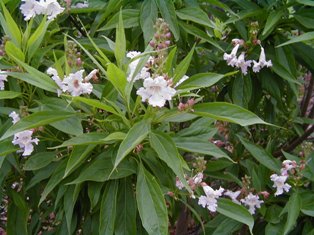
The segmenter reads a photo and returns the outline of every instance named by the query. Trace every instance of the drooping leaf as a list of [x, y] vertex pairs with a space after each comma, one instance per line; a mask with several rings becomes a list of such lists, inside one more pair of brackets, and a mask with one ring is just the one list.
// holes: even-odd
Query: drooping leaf
[[217, 211], [222, 214], [230, 218], [240, 222], [244, 224], [248, 225], [251, 234], [253, 234], [252, 231], [254, 224], [254, 219], [253, 217], [246, 208], [241, 205], [236, 204], [230, 200], [228, 199], [220, 198], [218, 201], [218, 206]]
[[213, 85], [222, 79], [225, 75], [212, 73], [200, 73], [192, 76], [179, 85], [178, 85], [177, 89], [188, 89], [190, 90], [202, 88], [209, 87]]
[[0, 91], [0, 100], [3, 99], [13, 99], [22, 95], [20, 92], [10, 91]]
[[149, 172], [145, 170], [143, 165], [140, 165], [138, 175], [136, 187], [137, 202], [139, 214], [142, 222], [143, 226], [149, 235], [161, 235], [168, 234], [168, 217], [167, 210], [163, 194], [156, 180]]
[[155, 32], [153, 27], [156, 22], [156, 20], [158, 16], [158, 11], [157, 6], [155, 1], [151, 0], [145, 0], [142, 5], [140, 15], [140, 22], [146, 45], [152, 39]]
[[208, 15], [200, 8], [198, 7], [187, 7], [176, 11], [177, 16], [181, 19], [183, 20], [187, 20], [198, 24], [206, 26], [212, 28], [216, 27], [215, 26], [209, 19]]
[[242, 126], [246, 126], [256, 124], [267, 124], [255, 114], [250, 111], [245, 109], [241, 107], [230, 103], [222, 102], [210, 102], [212, 103], [207, 103], [197, 104], [192, 108], [196, 111], [192, 114], [195, 114], [200, 116], [209, 117], [218, 120], [226, 121], [234, 123], [236, 123]]
[[278, 47], [285, 46], [291, 44], [300, 42], [304, 42], [309, 41], [314, 39], [314, 32], [309, 32], [305, 33], [299, 36], [297, 36], [288, 41], [277, 46]]
[[288, 202], [283, 210], [283, 211], [287, 211], [288, 215], [287, 216], [287, 220], [284, 227], [284, 231], [283, 234], [285, 235], [289, 233], [292, 230], [296, 223], [300, 212], [301, 206], [301, 201], [299, 193], [296, 190], [290, 197]]
[[54, 152], [40, 152], [33, 155], [29, 158], [27, 160], [23, 168], [26, 171], [32, 171], [40, 169], [48, 165], [55, 159], [56, 159], [56, 153]]

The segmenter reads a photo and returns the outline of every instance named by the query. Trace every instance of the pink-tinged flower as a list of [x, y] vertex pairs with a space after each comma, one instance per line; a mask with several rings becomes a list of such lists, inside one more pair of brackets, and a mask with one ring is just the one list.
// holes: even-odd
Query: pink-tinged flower
[[241, 191], [239, 190], [235, 192], [233, 192], [229, 190], [228, 190], [223, 194], [226, 196], [230, 197], [233, 202], [237, 204], [241, 204], [237, 199], [238, 196], [240, 195]]
[[288, 160], [284, 160], [282, 163], [283, 168], [281, 170], [281, 175], [288, 175], [288, 172], [291, 170], [296, 168], [297, 166], [297, 165], [296, 161]]
[[270, 176], [270, 178], [274, 183], [273, 187], [277, 189], [275, 196], [277, 196], [283, 194], [284, 191], [289, 192], [289, 191], [291, 187], [289, 184], [285, 183], [288, 177], [288, 175], [282, 175], [278, 176], [277, 174], [274, 174]]
[[204, 177], [202, 172], [200, 172], [196, 174], [193, 178], [193, 183], [196, 184], [200, 184], [202, 182], [203, 178]]
[[247, 74], [247, 68], [251, 66], [252, 61], [250, 60], [245, 61], [245, 54], [243, 51], [238, 58], [236, 63], [236, 67], [241, 68], [241, 72], [245, 75]]
[[244, 44], [244, 40], [242, 39], [234, 38], [236, 39], [232, 39], [232, 44], [235, 45], [240, 44], [238, 45], [243, 45]]
[[249, 193], [249, 195], [243, 199], [241, 199], [241, 202], [245, 205], [249, 207], [249, 211], [251, 214], [255, 214], [255, 212], [256, 208], [260, 208], [262, 203], [263, 203], [263, 200], [259, 200], [259, 199], [258, 195], [254, 195], [251, 193]]
[[216, 212], [217, 208], [217, 199], [221, 196], [224, 190], [221, 186], [218, 190], [215, 190], [211, 188], [212, 187], [206, 185], [207, 186], [203, 186], [203, 190], [204, 190], [206, 196], [200, 196], [199, 199], [198, 204], [202, 206], [203, 208], [207, 207], [208, 210], [212, 212]]
[[7, 81], [7, 75], [3, 73], [5, 72], [4, 71], [0, 71], [0, 90], [4, 90], [5, 86], [4, 87], [4, 82]]
[[267, 67], [271, 67], [272, 65], [272, 64], [271, 60], [266, 61], [266, 58], [264, 49], [261, 45], [261, 50], [259, 60], [258, 62], [254, 60], [253, 61], [253, 72], [255, 72], [255, 73], [260, 71], [260, 69], [266, 66]]
[[176, 187], [181, 190], [185, 187], [184, 186], [183, 184], [177, 176], [176, 179]]
[[20, 119], [19, 115], [14, 111], [10, 113], [9, 116], [10, 117], [12, 118], [12, 122], [13, 124], [17, 123]]
[[40, 4], [43, 8], [43, 10], [42, 14], [46, 14], [49, 21], [54, 19], [66, 9], [62, 7], [61, 7], [59, 3], [55, 0], [41, 0], [40, 3]]
[[20, 152], [23, 152], [22, 156], [28, 156], [33, 152], [34, 148], [33, 143], [37, 145], [38, 145], [39, 139], [36, 138], [32, 139], [32, 137], [33, 131], [29, 130], [26, 130], [15, 134], [12, 143], [15, 145], [19, 145], [20, 149], [21, 148]]
[[79, 9], [83, 8], [87, 8], [89, 5], [88, 1], [84, 1], [83, 3], [80, 2], [73, 6], [71, 7], [74, 8], [79, 8]]
[[239, 48], [240, 44], [237, 44], [233, 49], [230, 54], [224, 53], [223, 58], [227, 63], [228, 65], [233, 67], [236, 66], [237, 60], [237, 55], [236, 55]]
[[84, 70], [80, 70], [74, 73], [71, 73], [67, 76], [64, 79], [62, 83], [63, 83], [65, 87], [64, 87], [63, 91], [68, 91], [73, 96], [79, 96], [82, 94], [89, 94], [92, 92], [93, 88], [92, 84], [88, 82], [84, 82], [83, 76]]
[[148, 100], [148, 103], [154, 107], [158, 106], [159, 107], [163, 107], [168, 99], [169, 102], [175, 94], [176, 90], [172, 88], [168, 85], [168, 83], [164, 78], [163, 76], [159, 76], [155, 78], [154, 79], [150, 77], [145, 79], [143, 85], [145, 87], [141, 87], [137, 92], [137, 95], [141, 96], [143, 102], [147, 100]]

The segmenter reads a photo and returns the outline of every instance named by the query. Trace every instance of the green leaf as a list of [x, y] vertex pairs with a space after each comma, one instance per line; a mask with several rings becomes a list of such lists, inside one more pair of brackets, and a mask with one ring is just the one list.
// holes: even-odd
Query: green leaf
[[0, 157], [3, 157], [10, 153], [15, 152], [20, 149], [12, 144], [12, 140], [4, 140], [6, 141], [1, 141], [0, 144]]
[[74, 198], [75, 194], [75, 187], [74, 185], [68, 187], [64, 195], [64, 202], [63, 202], [66, 221], [68, 234], [72, 234], [72, 230], [74, 229], [71, 229], [72, 219], [73, 213], [75, 216], [75, 212], [74, 214], [73, 211], [76, 201], [76, 198]]
[[215, 145], [211, 143], [208, 139], [200, 138], [196, 136], [191, 136], [189, 137], [174, 137], [173, 140], [178, 148], [186, 151], [191, 152], [203, 154], [213, 156], [216, 158], [225, 158], [233, 162], [234, 162], [226, 153], [221, 150]]
[[301, 84], [294, 75], [291, 74], [284, 66], [280, 64], [276, 61], [272, 61], [273, 63], [273, 64], [272, 68], [275, 73], [285, 80], [292, 83], [296, 84], [301, 85]]
[[268, 16], [264, 29], [262, 33], [262, 39], [265, 39], [272, 31], [275, 28], [277, 24], [280, 20], [284, 13], [284, 12], [280, 10], [278, 11], [271, 11], [269, 15]]
[[159, 158], [166, 163], [179, 178], [180, 180], [189, 191], [191, 191], [191, 190], [185, 179], [184, 174], [182, 163], [182, 161], [184, 161], [180, 156], [174, 143], [170, 136], [161, 132], [151, 132], [149, 136], [150, 136], [150, 144], [152, 148], [156, 151]]
[[[139, 19], [140, 13], [138, 9], [122, 9], [121, 12], [123, 20], [123, 28], [131, 28], [139, 26]], [[110, 18], [110, 19], [106, 24], [106, 25], [102, 27], [97, 31], [107, 31], [116, 27], [119, 22], [120, 12], [119, 12]]]
[[185, 7], [187, 8], [183, 8], [175, 12], [180, 19], [189, 21], [202, 25], [212, 28], [215, 28], [215, 25], [210, 21], [208, 16], [201, 8], [197, 7]]
[[294, 18], [301, 24], [305, 27], [310, 29], [314, 29], [314, 19], [312, 11], [312, 9], [302, 9], [304, 10], [299, 10], [294, 14]]
[[314, 6], [314, 2], [311, 0], [297, 0], [298, 3], [310, 6]]
[[296, 191], [291, 195], [287, 204], [283, 211], [287, 210], [288, 215], [287, 216], [287, 220], [284, 227], [284, 231], [283, 234], [285, 235], [289, 233], [295, 225], [297, 221], [300, 212], [301, 206], [301, 201], [299, 193]]
[[125, 90], [127, 83], [127, 81], [125, 73], [115, 65], [112, 63], [108, 65], [107, 73], [107, 77], [110, 82], [112, 83], [115, 88], [121, 95], [123, 98], [125, 95]]
[[140, 15], [140, 22], [145, 41], [145, 44], [148, 44], [149, 42], [153, 37], [155, 32], [154, 27], [156, 20], [158, 17], [158, 11], [156, 3], [154, 0], [145, 0], [142, 5]]
[[64, 174], [64, 173], [66, 166], [66, 161], [63, 161], [54, 171], [42, 193], [41, 196], [38, 206], [43, 202], [51, 191], [62, 181]]
[[117, 168], [113, 171], [113, 164], [112, 159], [115, 155], [111, 149], [110, 151], [104, 152], [98, 156], [96, 158], [92, 163], [82, 170], [78, 178], [69, 183], [72, 184], [77, 184], [86, 181], [104, 182], [110, 179], [116, 179], [123, 178], [136, 173], [136, 166], [134, 161], [130, 161], [126, 160], [122, 161]]
[[160, 11], [162, 17], [169, 25], [169, 27], [174, 36], [175, 40], [178, 41], [180, 37], [180, 31], [179, 29], [177, 20], [176, 15], [174, 3], [170, 0], [155, 0], [156, 3]]
[[260, 147], [255, 145], [251, 143], [247, 140], [237, 135], [237, 136], [246, 149], [247, 149], [256, 160], [269, 169], [276, 172], [280, 172], [281, 164], [281, 162], [277, 159], [275, 158], [271, 155], [265, 150]]
[[25, 61], [25, 56], [21, 49], [16, 46], [13, 42], [9, 41], [5, 43], [5, 51], [8, 56], [12, 59], [15, 60], [17, 59], [23, 62]]
[[54, 152], [41, 152], [34, 155], [27, 159], [23, 168], [26, 171], [32, 171], [40, 169], [48, 165], [54, 160], [56, 159], [56, 153]]
[[312, 32], [308, 32], [296, 37], [295, 37], [288, 41], [277, 46], [276, 47], [286, 46], [287, 45], [299, 42], [303, 42], [310, 41], [314, 39], [314, 31]]
[[22, 95], [22, 93], [13, 91], [0, 91], [0, 100], [5, 99], [13, 99]]
[[251, 234], [253, 234], [252, 230], [254, 225], [254, 219], [253, 217], [246, 208], [241, 205], [236, 204], [232, 202], [232, 201], [228, 199], [220, 198], [218, 201], [218, 206], [217, 211], [222, 214], [230, 218], [240, 222], [244, 224], [248, 225], [249, 229]]
[[234, 123], [236, 123], [242, 126], [246, 126], [256, 124], [267, 124], [255, 114], [248, 110], [236, 105], [224, 102], [210, 102], [212, 103], [208, 103], [196, 104], [193, 108], [195, 112], [192, 114], [195, 114], [199, 116], [209, 117], [218, 120], [226, 121]]
[[116, 180], [108, 183], [104, 192], [101, 203], [100, 212], [100, 217], [99, 234], [113, 235], [114, 233], [114, 229], [117, 211], [119, 213], [121, 212], [117, 210], [117, 201], [118, 185], [118, 181]]
[[128, 178], [121, 179], [119, 185], [117, 203], [117, 210], [119, 213], [118, 212], [116, 216], [115, 229], [115, 235], [137, 234], [136, 233], [136, 203], [132, 182], [129, 176]]
[[49, 19], [47, 22], [46, 17], [45, 15], [41, 22], [35, 31], [28, 40], [27, 43], [27, 49], [28, 57], [28, 61], [30, 61], [40, 46], [43, 40], [48, 27], [51, 21]]
[[124, 158], [139, 144], [145, 139], [148, 134], [150, 130], [150, 121], [146, 119], [143, 120], [137, 123], [130, 129], [125, 138], [120, 145], [118, 151], [115, 161], [114, 166], [114, 170]]
[[191, 50], [188, 54], [179, 64], [176, 68], [174, 74], [173, 79], [173, 83], [176, 84], [186, 73], [190, 64], [194, 51], [195, 47], [195, 45], [194, 45]]
[[210, 73], [202, 73], [196, 74], [192, 76], [182, 83], [178, 85], [177, 89], [186, 89], [190, 90], [202, 88], [209, 87], [213, 85], [219, 81], [225, 76], [221, 74], [212, 73], [208, 72]]
[[77, 114], [75, 113], [66, 112], [60, 111], [41, 111], [32, 114], [24, 118], [23, 118], [18, 122], [9, 128], [1, 138], [0, 140], [2, 140], [13, 135], [15, 133], [45, 125], [71, 117]]
[[139, 214], [142, 222], [143, 226], [149, 235], [163, 235], [168, 234], [168, 217], [167, 210], [163, 194], [156, 180], [149, 172], [145, 170], [142, 164], [139, 167], [139, 169], [136, 187], [137, 202]]
[[88, 182], [88, 194], [90, 201], [90, 209], [93, 210], [97, 204], [98, 202], [102, 192], [101, 192], [103, 184], [104, 183], [94, 182]]
[[6, 35], [8, 35], [10, 39], [14, 42], [16, 46], [20, 48], [21, 46], [22, 38], [22, 34], [18, 26], [12, 17], [10, 13], [5, 6], [2, 0], [1, 3], [4, 15], [4, 17], [0, 12], [0, 21]]
[[67, 163], [66, 169], [63, 178], [67, 177], [70, 173], [80, 165], [81, 165], [84, 160], [88, 157], [90, 153], [96, 146], [97, 145], [89, 145], [87, 146], [77, 146], [73, 147], [73, 149], [69, 159]]
[[[120, 10], [119, 16], [119, 20], [116, 31], [116, 35], [115, 50], [114, 52], [117, 63], [119, 68], [122, 68], [124, 57], [125, 59], [126, 47], [126, 40], [124, 30], [124, 28], [122, 16], [122, 12]], [[108, 69], [109, 71], [109, 68]], [[109, 74], [108, 75], [109, 77]]]

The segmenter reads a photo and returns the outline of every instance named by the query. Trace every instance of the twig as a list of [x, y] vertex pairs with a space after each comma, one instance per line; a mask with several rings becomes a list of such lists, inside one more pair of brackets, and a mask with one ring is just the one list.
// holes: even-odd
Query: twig
[[273, 156], [277, 157], [282, 155], [282, 150], [288, 152], [292, 151], [293, 150], [300, 144], [310, 136], [314, 131], [314, 125], [313, 125], [307, 129], [303, 134], [303, 135], [290, 141], [288, 145], [284, 146], [282, 149], [278, 150], [277, 151], [273, 153]]
[[307, 85], [306, 94], [304, 96], [304, 101], [302, 102], [301, 113], [301, 117], [304, 117], [307, 111], [309, 103], [311, 99], [312, 93], [313, 92], [314, 80], [311, 73], [310, 72], [306, 75], [306, 79], [309, 79], [310, 81], [308, 87]]

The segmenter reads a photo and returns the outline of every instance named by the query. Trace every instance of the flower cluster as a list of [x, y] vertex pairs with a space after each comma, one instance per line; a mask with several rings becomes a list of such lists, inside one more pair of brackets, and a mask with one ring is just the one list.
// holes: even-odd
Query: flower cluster
[[205, 193], [205, 196], [200, 196], [199, 199], [198, 204], [202, 206], [203, 208], [207, 207], [208, 210], [212, 212], [216, 212], [217, 208], [217, 199], [222, 196], [224, 189], [221, 187], [217, 190], [212, 189], [211, 187], [207, 185], [204, 185], [202, 186]]
[[4, 90], [5, 86], [4, 87], [4, 82], [7, 81], [7, 75], [3, 73], [5, 72], [1, 71], [0, 72], [0, 90]]
[[285, 190], [285, 192], [289, 192], [289, 191], [291, 187], [292, 186], [287, 183], [286, 182], [289, 176], [289, 173], [293, 171], [297, 167], [297, 163], [294, 161], [289, 160], [285, 160], [282, 164], [281, 173], [280, 175], [274, 174], [271, 175], [270, 178], [274, 183], [273, 187], [276, 188], [275, 196], [277, 196], [283, 194]]
[[97, 74], [98, 70], [96, 69], [95, 69], [89, 74], [84, 78], [83, 77], [84, 70], [80, 70], [74, 73], [70, 73], [67, 77], [66, 75], [62, 81], [58, 74], [58, 73], [56, 69], [50, 67], [47, 71], [47, 74], [51, 75], [53, 77], [51, 77], [56, 83], [60, 89], [57, 90], [58, 96], [60, 96], [62, 92], [68, 92], [73, 96], [79, 96], [82, 94], [89, 94], [92, 92], [93, 88], [92, 84], [88, 81], [92, 78]]
[[[17, 152], [23, 152], [22, 156], [30, 156], [34, 149], [33, 143], [34, 144], [38, 145], [39, 139], [37, 138], [32, 138], [33, 131], [31, 130], [24, 130], [26, 131], [22, 131], [15, 134], [12, 142], [15, 145], [20, 145], [18, 146], [22, 149]], [[12, 119], [13, 124], [17, 123], [20, 119], [19, 115], [15, 112], [11, 112], [9, 115]]]
[[252, 66], [252, 62], [254, 64], [252, 69], [255, 73], [260, 71], [264, 66], [269, 67], [273, 66], [271, 60], [266, 61], [266, 58], [264, 49], [260, 44], [261, 50], [258, 62], [254, 60], [245, 60], [246, 54], [245, 56], [245, 52], [241, 52], [239, 56], [237, 56], [238, 51], [240, 47], [240, 46], [244, 46], [245, 42], [241, 39], [233, 39], [232, 42], [234, 46], [230, 54], [224, 53], [223, 58], [227, 63], [230, 66], [240, 68], [242, 73], [246, 75], [248, 71], [248, 68]]
[[61, 7], [59, 3], [55, 0], [42, 0], [38, 1], [34, 0], [23, 0], [23, 4], [19, 7], [21, 11], [24, 16], [24, 20], [27, 21], [33, 18], [37, 15], [47, 15], [47, 16], [50, 21], [50, 19], [52, 20], [58, 16], [56, 15], [58, 15], [63, 12], [65, 8]]

